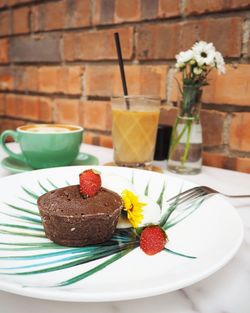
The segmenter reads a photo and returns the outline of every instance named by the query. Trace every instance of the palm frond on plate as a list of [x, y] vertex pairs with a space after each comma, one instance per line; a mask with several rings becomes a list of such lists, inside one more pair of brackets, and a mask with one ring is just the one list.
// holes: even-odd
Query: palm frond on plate
[[[72, 248], [60, 246], [48, 240], [45, 236], [37, 206], [35, 201], [44, 193], [59, 187], [51, 179], [47, 179], [46, 184], [38, 180], [35, 192], [26, 186], [22, 186], [23, 195], [21, 197], [17, 196], [18, 202], [22, 201], [23, 205], [15, 203], [5, 203], [9, 210], [0, 210], [1, 214], [8, 216], [8, 222], [2, 222], [0, 225], [0, 234], [2, 234], [0, 241], [0, 275], [31, 275], [48, 273], [63, 270], [68, 270], [74, 267], [82, 266], [82, 272], [56, 284], [53, 286], [67, 286], [75, 283], [98, 272], [128, 254], [140, 246], [140, 234], [133, 228], [117, 229], [109, 241], [97, 245], [93, 245], [77, 248]], [[203, 199], [196, 201], [188, 201], [178, 206], [178, 199], [170, 206], [166, 209], [163, 209], [165, 199], [164, 197], [166, 190], [166, 182], [164, 181], [159, 189], [159, 193], [155, 200], [162, 209], [162, 214], [160, 222], [161, 227], [166, 230], [174, 226], [186, 218], [201, 206]], [[188, 258], [196, 258], [191, 256], [165, 248], [165, 252]], [[150, 196], [150, 181], [148, 181], [143, 192], [145, 196]], [[86, 270], [83, 265], [93, 262], [92, 266]], [[133, 173], [131, 179], [133, 185], [135, 182]], [[67, 180], [64, 185], [70, 184]], [[9, 251], [9, 255], [5, 254]]]

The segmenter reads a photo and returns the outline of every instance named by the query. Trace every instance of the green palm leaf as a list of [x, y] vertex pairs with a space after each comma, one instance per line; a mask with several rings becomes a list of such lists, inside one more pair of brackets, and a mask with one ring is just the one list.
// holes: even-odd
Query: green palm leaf
[[21, 188], [27, 193], [25, 194], [27, 194], [33, 198], [37, 200], [40, 195], [39, 195], [24, 187]]
[[[58, 284], [55, 286], [66, 286], [77, 282], [96, 273], [124, 256], [139, 246], [140, 242], [140, 235], [132, 228], [117, 229], [110, 240], [100, 244], [73, 248], [60, 246], [52, 242], [9, 242], [0, 242], [0, 251], [12, 251], [11, 255], [0, 256], [0, 260], [6, 260], [18, 262], [31, 261], [33, 264], [23, 264], [11, 266], [2, 268], [1, 271], [11, 270], [15, 272], [1, 273], [0, 274], [17, 275], [28, 275], [39, 274], [68, 269], [77, 266], [105, 258], [103, 262], [80, 274]], [[25, 202], [32, 205], [37, 209], [33, 210], [8, 203], [6, 205], [14, 211], [26, 213], [23, 215], [1, 212], [1, 213], [16, 219], [22, 222], [21, 224], [11, 223], [0, 223], [0, 226], [8, 229], [1, 229], [0, 233], [16, 236], [45, 238], [45, 234], [38, 234], [43, 231], [41, 224], [41, 220], [36, 203], [28, 198], [37, 199], [41, 195], [25, 187], [21, 187], [27, 196], [20, 199]], [[186, 202], [184, 205], [178, 206], [178, 196], [176, 202], [168, 208], [162, 215], [160, 225], [166, 230], [185, 219], [199, 207], [203, 201], [193, 202]], [[58, 187], [51, 180], [47, 179], [50, 187], [47, 187], [39, 181], [38, 182], [42, 194]], [[160, 190], [160, 193], [156, 201], [162, 209], [166, 188], [166, 181], [164, 181]], [[194, 259], [195, 257], [181, 253], [165, 248], [166, 252], [179, 256]], [[150, 186], [151, 182], [149, 180], [144, 190], [144, 195], [149, 196]], [[135, 182], [134, 172], [132, 172], [131, 181], [133, 185]], [[21, 252], [25, 252], [22, 256], [17, 254]], [[41, 253], [32, 254], [36, 251]], [[171, 215], [176, 212], [174, 217]], [[65, 181], [66, 185], [70, 183]]]
[[191, 259], [195, 259], [198, 257], [188, 255], [174, 251], [169, 249], [170, 248], [165, 248], [164, 250], [169, 253], [179, 256]]
[[158, 200], [157, 198], [157, 203], [160, 207], [162, 210], [163, 202], [163, 198], [166, 188], [166, 182], [164, 181], [160, 194]]
[[25, 208], [21, 208], [12, 204], [6, 203], [5, 204], [11, 208], [12, 208], [18, 211], [26, 213], [33, 215], [39, 216], [40, 218], [40, 214], [37, 212], [32, 211], [34, 210], [30, 210]]
[[49, 190], [42, 185], [40, 181], [38, 181], [39, 186], [40, 186], [45, 193], [47, 193]]
[[[60, 265], [49, 267], [47, 267], [43, 269], [27, 271], [28, 272], [22, 272], [8, 273], [8, 275], [26, 275], [46, 273], [65, 269], [73, 267], [79, 265], [91, 262], [97, 260], [98, 260], [124, 250], [128, 250], [130, 251], [134, 249], [138, 244], [137, 243], [135, 244], [129, 244], [122, 246], [108, 247], [105, 249], [99, 251], [99, 248], [97, 251], [90, 253], [83, 253], [78, 259], [78, 257], [74, 260]], [[7, 274], [5, 273], [0, 273], [1, 274]]]
[[62, 282], [56, 285], [57, 287], [67, 286], [75, 283], [92, 275], [118, 260], [133, 250], [133, 248], [129, 249], [123, 250], [117, 253], [107, 260], [93, 268], [87, 271], [68, 280]]
[[0, 223], [0, 226], [13, 228], [17, 228], [22, 229], [34, 231], [40, 231], [44, 232], [44, 229], [41, 227], [28, 226], [16, 224], [2, 223]]

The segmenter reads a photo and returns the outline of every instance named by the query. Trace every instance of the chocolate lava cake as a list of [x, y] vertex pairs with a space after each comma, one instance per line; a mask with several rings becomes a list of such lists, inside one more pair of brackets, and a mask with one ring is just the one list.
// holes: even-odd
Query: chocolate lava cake
[[122, 199], [118, 194], [110, 190], [101, 187], [97, 194], [92, 197], [84, 198], [79, 191], [79, 185], [73, 185], [48, 192], [38, 198], [38, 206], [42, 220], [46, 236], [55, 243], [66, 246], [82, 246], [104, 242], [109, 240], [115, 230], [122, 207]]

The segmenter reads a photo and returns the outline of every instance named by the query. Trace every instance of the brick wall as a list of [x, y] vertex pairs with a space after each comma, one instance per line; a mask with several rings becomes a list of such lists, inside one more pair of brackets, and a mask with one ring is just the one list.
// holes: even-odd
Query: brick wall
[[161, 114], [161, 123], [172, 124], [177, 112], [176, 106], [177, 92], [174, 69], [175, 55], [181, 50], [190, 48], [196, 40], [211, 41], [224, 56], [227, 64], [227, 74], [223, 76], [211, 75], [210, 86], [206, 87], [203, 94], [202, 119], [204, 134], [204, 164], [246, 172], [250, 171], [250, 0], [82, 0], [32, 0], [0, 0], [0, 130], [12, 128], [27, 122], [56, 122], [80, 124], [86, 128], [85, 142], [106, 146], [112, 146], [111, 134], [110, 95], [122, 92], [113, 38], [114, 29], [120, 33], [129, 92], [131, 94], [141, 93], [160, 96], [166, 105]]

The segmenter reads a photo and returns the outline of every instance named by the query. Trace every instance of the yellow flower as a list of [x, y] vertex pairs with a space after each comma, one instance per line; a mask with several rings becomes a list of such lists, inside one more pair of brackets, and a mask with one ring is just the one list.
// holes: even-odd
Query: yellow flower
[[138, 196], [137, 196], [132, 192], [126, 189], [123, 191], [122, 192], [122, 197], [124, 205], [124, 209], [127, 213], [127, 217], [130, 222], [134, 228], [138, 227], [143, 219], [143, 211], [142, 207], [146, 205], [146, 203], [143, 203], [139, 202]]

